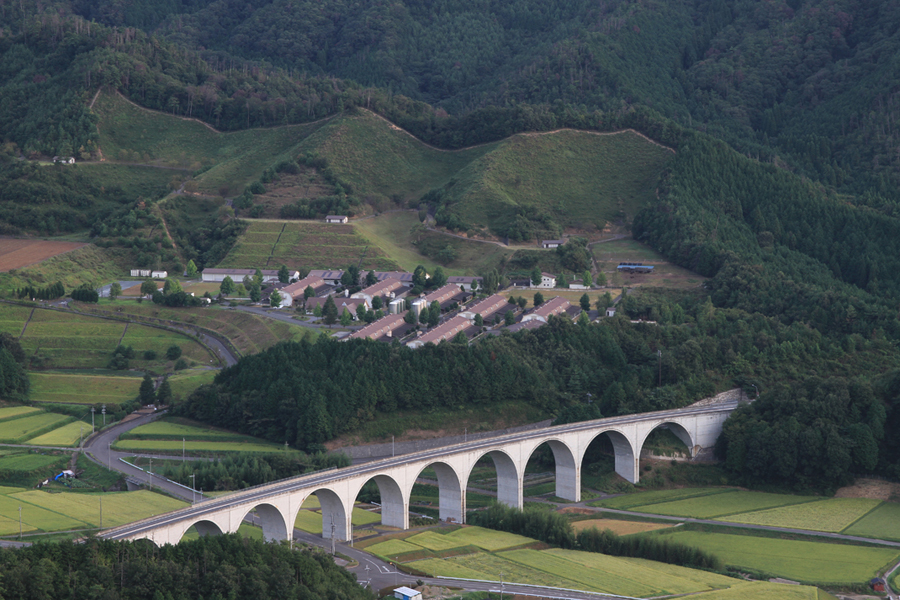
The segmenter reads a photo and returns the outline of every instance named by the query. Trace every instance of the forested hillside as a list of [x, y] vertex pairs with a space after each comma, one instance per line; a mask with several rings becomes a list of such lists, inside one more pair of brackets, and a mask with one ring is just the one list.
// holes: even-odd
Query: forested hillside
[[[894, 129], [900, 110], [900, 4], [854, 0], [623, 0], [619, 2], [459, 0], [372, 2], [280, 0], [56, 0], [45, 3], [0, 3], [0, 134], [6, 144], [2, 174], [15, 209], [5, 212], [5, 231], [53, 232], [89, 223], [102, 243], [136, 246], [146, 261], [166, 260], [167, 244], [138, 242], [140, 227], [154, 228], [156, 214], [133, 197], [75, 174], [37, 172], [26, 160], [71, 153], [82, 160], [102, 157], [96, 114], [89, 107], [100, 90], [121, 94], [138, 105], [228, 131], [306, 123], [367, 108], [441, 151], [495, 142], [520, 132], [545, 132], [567, 127], [595, 132], [632, 129], [675, 152], [650, 168], [641, 188], [649, 200], [630, 223], [633, 235], [679, 264], [711, 278], [698, 296], [627, 296], [622, 311], [663, 323], [649, 332], [617, 321], [584, 331], [568, 324], [468, 348], [451, 345], [419, 352], [360, 344], [279, 347], [228, 370], [184, 408], [194, 416], [302, 446], [317, 444], [378, 413], [428, 402], [443, 406], [484, 402], [490, 393], [535, 403], [563, 419], [588, 391], [600, 398], [603, 414], [677, 406], [731, 385], [758, 385], [764, 396], [734, 419], [720, 449], [733, 473], [758, 481], [834, 487], [854, 473], [875, 472], [897, 477], [900, 446], [887, 432], [898, 425], [900, 193], [900, 139]], [[483, 218], [496, 218], [493, 233], [526, 240], [566, 222], [523, 205], [491, 213], [476, 206], [482, 198], [519, 197], [514, 176], [478, 198], [460, 193], [475, 169], [491, 185], [503, 174], [487, 159], [426, 191], [420, 184], [412, 198], [394, 190], [370, 201], [381, 210], [393, 204], [430, 210], [449, 229], [484, 227]], [[173, 235], [201, 262], [214, 263], [240, 233], [241, 224], [208, 204], [195, 216], [184, 202], [174, 202]], [[315, 199], [321, 207], [344, 206], [350, 194], [325, 157], [312, 152], [286, 156], [289, 143], [249, 170], [206, 175], [252, 182], [234, 204], [241, 211], [277, 168], [328, 170], [331, 197]], [[764, 470], [769, 458], [760, 449], [803, 438], [811, 448], [833, 448], [831, 471], [795, 446], [792, 460]], [[221, 149], [212, 146], [199, 164], [177, 157], [200, 178]], [[556, 158], [580, 178], [577, 161], [558, 148]], [[316, 131], [341, 130], [336, 118]], [[664, 380], [652, 376], [661, 361]], [[294, 215], [312, 214], [307, 204]]]

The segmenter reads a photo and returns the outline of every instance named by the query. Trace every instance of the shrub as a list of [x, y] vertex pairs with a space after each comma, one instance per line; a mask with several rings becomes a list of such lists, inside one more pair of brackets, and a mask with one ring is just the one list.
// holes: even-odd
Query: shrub
[[166, 355], [167, 359], [171, 360], [175, 360], [181, 357], [182, 351], [180, 347], [175, 345], [169, 347], [166, 351]]

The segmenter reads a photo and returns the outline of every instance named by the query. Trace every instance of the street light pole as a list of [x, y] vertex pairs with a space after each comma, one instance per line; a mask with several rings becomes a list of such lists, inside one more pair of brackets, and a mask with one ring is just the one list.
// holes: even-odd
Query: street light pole
[[195, 473], [193, 473], [189, 476], [192, 480], [192, 487], [191, 485], [192, 493], [192, 504], [196, 503], [195, 490], [195, 484], [196, 486], [195, 477]]

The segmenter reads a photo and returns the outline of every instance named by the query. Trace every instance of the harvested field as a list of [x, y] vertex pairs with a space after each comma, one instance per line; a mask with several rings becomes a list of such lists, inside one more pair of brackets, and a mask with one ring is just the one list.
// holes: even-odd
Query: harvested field
[[47, 372], [36, 372], [30, 374], [32, 386], [31, 395], [32, 400], [38, 402], [85, 404], [105, 403], [109, 405], [116, 405], [136, 397], [142, 379], [134, 376], [95, 376], [83, 374], [74, 374]]
[[0, 272], [4, 272], [25, 267], [42, 261], [46, 259], [88, 245], [83, 243], [9, 238], [0, 238]]
[[54, 430], [26, 441], [26, 445], [41, 446], [66, 447], [73, 447], [82, 439], [90, 434], [90, 426], [81, 421], [74, 421]]
[[825, 500], [752, 512], [720, 518], [719, 520], [741, 523], [829, 532], [840, 532], [871, 511], [881, 503], [877, 500], [857, 498], [833, 498]]
[[657, 523], [615, 520], [616, 519], [593, 519], [573, 522], [572, 527], [576, 532], [594, 527], [600, 530], [610, 530], [619, 535], [628, 535], [672, 527], [672, 525]]

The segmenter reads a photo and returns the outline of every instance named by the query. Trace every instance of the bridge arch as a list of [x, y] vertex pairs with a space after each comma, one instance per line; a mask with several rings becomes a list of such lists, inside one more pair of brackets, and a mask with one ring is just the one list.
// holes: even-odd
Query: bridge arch
[[524, 471], [530, 459], [542, 445], [547, 444], [551, 451], [554, 459], [555, 469], [556, 496], [576, 502], [580, 500], [580, 461], [576, 460], [575, 453], [568, 443], [558, 438], [549, 438], [537, 441], [530, 449], [524, 448], [523, 456], [524, 460], [522, 470], [524, 479]]
[[[311, 490], [303, 499], [304, 500], [314, 494], [319, 500], [322, 518], [322, 537], [328, 539], [332, 538], [332, 521], [334, 525], [334, 537], [338, 540], [348, 540], [350, 529], [350, 509], [354, 500], [350, 499], [350, 507], [345, 507], [344, 502], [338, 493], [326, 487]], [[296, 517], [299, 513], [300, 507], [295, 511], [292, 523], [296, 521]]]
[[465, 507], [465, 497], [460, 476], [454, 468], [445, 462], [437, 461], [422, 466], [415, 477], [411, 479], [410, 485], [407, 494], [407, 498], [412, 497], [412, 487], [424, 471], [430, 467], [434, 470], [437, 478], [439, 499], [439, 520], [444, 521], [450, 521], [458, 523], [464, 523]]
[[658, 429], [667, 429], [673, 433], [682, 443], [684, 443], [689, 452], [689, 456], [693, 458], [699, 449], [690, 431], [681, 424], [674, 420], [666, 420], [657, 423], [648, 428], [645, 434], [641, 437], [639, 445], [637, 446], [638, 456], [640, 456], [644, 445], [651, 434]]
[[377, 474], [361, 482], [351, 497], [351, 508], [363, 486], [370, 481], [374, 481], [378, 487], [381, 500], [381, 521], [383, 525], [395, 527], [402, 529], [407, 529], [409, 524], [408, 515], [408, 502], [409, 494], [405, 495], [399, 485], [393, 477], [385, 474]]
[[255, 509], [263, 532], [263, 537], [264, 541], [281, 541], [290, 539], [289, 532], [292, 532], [293, 526], [289, 527], [285, 517], [280, 510], [271, 504], [267, 503], [263, 503], [253, 507], [246, 511], [241, 521], [251, 512]]
[[615, 458], [615, 471], [632, 484], [637, 483], [639, 477], [636, 448], [627, 435], [615, 427], [598, 431], [591, 436], [580, 452], [578, 463], [580, 468], [591, 443], [603, 435], [607, 435], [613, 447]]
[[522, 483], [521, 474], [515, 462], [505, 450], [494, 449], [474, 454], [472, 460], [465, 468], [464, 488], [468, 486], [468, 479], [477, 462], [485, 456], [490, 457], [494, 464], [497, 475], [497, 500], [501, 503], [516, 508], [523, 508], [523, 500]]

